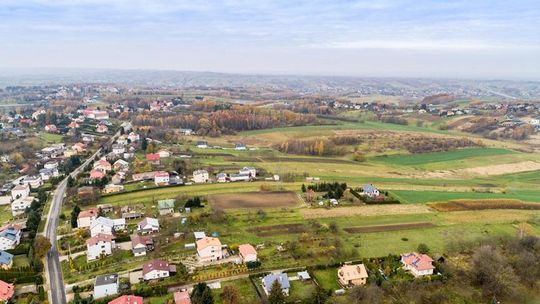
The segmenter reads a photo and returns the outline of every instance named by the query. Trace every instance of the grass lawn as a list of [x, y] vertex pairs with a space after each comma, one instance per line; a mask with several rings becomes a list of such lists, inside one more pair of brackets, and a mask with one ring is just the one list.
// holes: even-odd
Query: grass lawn
[[335, 268], [326, 268], [328, 269], [316, 270], [315, 270], [313, 274], [316, 279], [321, 286], [325, 289], [330, 289], [334, 291], [342, 288], [339, 284], [337, 277], [337, 269]]
[[528, 190], [514, 190], [507, 193], [490, 193], [468, 192], [454, 192], [432, 191], [418, 191], [396, 190], [392, 190], [391, 193], [403, 203], [412, 204], [421, 204], [431, 202], [442, 202], [455, 199], [516, 199], [531, 202], [540, 202], [540, 191]]
[[22, 267], [29, 267], [30, 265], [30, 263], [27, 256], [25, 255], [17, 255], [13, 257], [13, 268]]
[[161, 304], [168, 303], [169, 300], [173, 301], [173, 296], [172, 294], [168, 294], [160, 297], [148, 297], [144, 299], [144, 303], [149, 304]]
[[292, 302], [301, 301], [301, 300], [309, 298], [315, 289], [315, 286], [312, 280], [309, 280], [305, 282], [303, 281], [298, 280], [294, 281], [290, 281], [290, 287], [288, 300]]
[[0, 206], [0, 221], [1, 223], [5, 223], [9, 222], [12, 218], [12, 214], [10, 205], [6, 205], [4, 206]]
[[214, 304], [222, 304], [222, 301], [220, 297], [222, 291], [225, 286], [234, 286], [239, 292], [241, 300], [242, 298], [242, 303], [258, 303], [259, 301], [256, 291], [254, 287], [249, 280], [250, 279], [244, 278], [246, 279], [240, 279], [231, 281], [221, 282], [221, 289], [216, 289], [212, 290], [214, 298]]
[[409, 166], [414, 166], [423, 165], [436, 162], [446, 162], [475, 157], [492, 156], [517, 153], [511, 150], [496, 148], [466, 148], [451, 151], [441, 152], [425, 153], [402, 155], [394, 155], [385, 157], [381, 156], [373, 158], [375, 161], [380, 161], [394, 165]]
[[62, 142], [63, 138], [63, 136], [59, 134], [47, 133], [43, 133], [42, 132], [41, 137], [46, 143], [53, 144]]

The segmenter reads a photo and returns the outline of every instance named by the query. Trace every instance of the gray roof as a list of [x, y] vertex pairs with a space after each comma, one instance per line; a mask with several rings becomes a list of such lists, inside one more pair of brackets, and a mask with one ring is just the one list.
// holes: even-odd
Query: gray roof
[[8, 265], [11, 264], [13, 257], [13, 255], [5, 251], [0, 250], [0, 264]]
[[12, 227], [9, 227], [4, 230], [0, 232], [0, 237], [6, 238], [11, 240], [15, 240], [16, 239], [17, 231], [18, 233], [17, 229], [16, 229]]
[[368, 193], [372, 193], [372, 192], [376, 191], [376, 188], [371, 184], [367, 184], [363, 186], [363, 191]]
[[107, 274], [105, 275], [100, 275], [96, 276], [94, 286], [108, 285], [110, 284], [117, 283], [118, 281], [118, 274]]
[[270, 273], [272, 274], [269, 274], [263, 278], [264, 285], [267, 290], [270, 290], [272, 286], [277, 279], [280, 284], [281, 284], [282, 289], [286, 289], [290, 288], [289, 280], [287, 275], [286, 273], [276, 274]]

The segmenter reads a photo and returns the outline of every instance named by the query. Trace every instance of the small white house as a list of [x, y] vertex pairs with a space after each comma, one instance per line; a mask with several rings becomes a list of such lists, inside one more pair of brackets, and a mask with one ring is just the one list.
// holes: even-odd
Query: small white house
[[239, 246], [239, 253], [244, 263], [257, 261], [257, 252], [255, 248], [252, 245], [248, 244], [243, 244]]
[[26, 185], [16, 185], [11, 191], [11, 195], [13, 200], [26, 197], [30, 195], [30, 188], [29, 186], [25, 184]]
[[164, 278], [169, 277], [171, 272], [176, 272], [176, 267], [163, 260], [156, 259], [152, 261], [146, 262], [143, 266], [143, 277], [145, 281], [160, 279]]
[[86, 241], [87, 251], [87, 261], [91, 261], [102, 257], [111, 255], [113, 250], [115, 247], [115, 241], [113, 240], [111, 235], [105, 234], [99, 234], [92, 237]]
[[209, 181], [209, 173], [205, 170], [197, 170], [193, 172], [193, 179], [192, 177], [193, 182], [198, 183], [205, 183]]
[[44, 168], [47, 169], [57, 169], [59, 165], [58, 162], [59, 161], [52, 160], [50, 161], [49, 161], [44, 164]]
[[108, 274], [104, 275], [98, 275], [95, 279], [94, 286], [93, 299], [97, 299], [117, 294], [119, 290], [119, 278], [117, 274]]
[[8, 225], [4, 225], [4, 226], [0, 228], [0, 250], [6, 250], [13, 249], [19, 245], [20, 243], [21, 235], [22, 235], [20, 226], [19, 226], [15, 224], [12, 224]]
[[34, 199], [34, 197], [30, 196], [22, 198], [21, 198], [14, 200], [11, 204], [12, 215], [15, 217], [21, 215], [25, 213], [26, 208], [29, 208], [32, 203]]
[[146, 218], [137, 224], [137, 231], [142, 234], [154, 233], [159, 231], [159, 223], [158, 219], [154, 218], [146, 217]]
[[256, 169], [252, 167], [245, 167], [239, 170], [239, 174], [244, 175], [248, 175], [252, 178], [255, 178], [256, 176]]
[[154, 181], [156, 185], [166, 185], [169, 183], [170, 177], [168, 172], [162, 171], [158, 171], [160, 172], [156, 172], [154, 176]]

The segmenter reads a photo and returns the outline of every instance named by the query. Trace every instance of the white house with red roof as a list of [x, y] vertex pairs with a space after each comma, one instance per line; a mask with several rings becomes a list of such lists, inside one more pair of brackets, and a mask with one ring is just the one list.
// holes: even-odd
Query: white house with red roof
[[149, 163], [154, 164], [159, 164], [160, 162], [160, 155], [157, 153], [149, 153], [147, 154], [146, 155], [146, 159]]
[[154, 181], [157, 186], [168, 185], [170, 180], [169, 173], [164, 171], [159, 171], [157, 172], [156, 172], [154, 177]]
[[102, 171], [93, 169], [90, 173], [90, 179], [92, 180], [101, 179], [107, 175]]
[[132, 295], [124, 295], [108, 302], [108, 304], [143, 304], [144, 300], [143, 298], [138, 296]]
[[12, 284], [10, 284], [0, 280], [0, 301], [5, 302], [9, 301], [13, 296], [14, 294], [14, 285]]
[[93, 221], [97, 218], [99, 214], [99, 210], [96, 208], [91, 208], [93, 209], [84, 210], [79, 213], [77, 220], [77, 227], [80, 228], [90, 228]]
[[210, 262], [219, 260], [223, 259], [223, 255], [222, 244], [218, 238], [209, 237], [205, 237], [196, 241], [196, 246], [197, 250], [197, 254], [199, 261], [204, 262]]
[[157, 259], [145, 263], [143, 266], [143, 277], [145, 281], [165, 278], [170, 276], [171, 274], [176, 272], [176, 266], [168, 263], [167, 261]]
[[159, 232], [159, 223], [158, 219], [154, 218], [147, 217], [137, 224], [137, 231], [142, 234], [146, 234], [150, 233]]
[[257, 252], [255, 248], [252, 245], [248, 244], [243, 244], [239, 246], [239, 250], [240, 256], [241, 256], [244, 263], [257, 261]]
[[113, 239], [112, 235], [104, 234], [100, 233], [92, 237], [86, 241], [87, 249], [87, 260], [90, 261], [97, 259], [103, 256], [107, 256], [112, 254], [112, 252], [115, 247], [115, 242]]
[[50, 125], [46, 125], [44, 129], [45, 129], [46, 132], [52, 133], [56, 133], [58, 131], [57, 127], [53, 124], [48, 124]]
[[98, 133], [106, 133], [108, 132], [108, 128], [107, 125], [106, 125], [102, 123], [98, 123], [96, 126], [96, 130], [94, 130]]
[[426, 254], [420, 254], [415, 252], [409, 253], [401, 254], [401, 261], [405, 269], [409, 271], [416, 277], [428, 275], [432, 275], [435, 267], [432, 264], [434, 260]]

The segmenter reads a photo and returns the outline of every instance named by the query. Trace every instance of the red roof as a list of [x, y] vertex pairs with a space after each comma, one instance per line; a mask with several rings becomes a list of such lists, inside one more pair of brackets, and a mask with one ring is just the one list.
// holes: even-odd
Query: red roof
[[86, 244], [92, 246], [93, 246], [99, 243], [100, 242], [112, 242], [112, 236], [110, 235], [100, 233], [93, 237], [92, 237], [86, 241]]
[[160, 159], [160, 157], [158, 153], [150, 153], [146, 154], [146, 160], [149, 161], [159, 161]]
[[153, 240], [151, 236], [143, 236], [135, 235], [131, 237], [132, 248], [139, 244], [148, 245], [149, 245], [153, 244]]
[[90, 173], [90, 178], [93, 179], [100, 179], [106, 176], [106, 174], [101, 171], [97, 170], [92, 170]]
[[98, 213], [98, 209], [96, 208], [91, 208], [93, 209], [85, 210], [81, 211], [78, 216], [78, 218], [93, 217], [97, 216]]
[[432, 269], [436, 268], [432, 265], [433, 259], [427, 255], [423, 254], [419, 254], [415, 252], [404, 254], [401, 255], [403, 263], [407, 265], [410, 265], [420, 271]]
[[12, 284], [10, 284], [0, 280], [0, 300], [5, 301], [7, 301], [13, 297], [14, 293], [14, 285]]
[[168, 177], [169, 175], [169, 173], [164, 171], [159, 171], [155, 173], [155, 177]]
[[145, 275], [150, 272], [154, 270], [163, 271], [170, 271], [173, 265], [169, 265], [169, 263], [163, 260], [155, 259], [157, 260], [150, 261], [144, 264], [143, 267], [143, 275]]
[[108, 302], [108, 304], [143, 304], [143, 298], [138, 296], [130, 295], [123, 295], [113, 300]]
[[239, 251], [242, 257], [246, 257], [247, 255], [252, 254], [257, 255], [257, 253], [255, 249], [252, 245], [248, 244], [243, 244], [239, 246]]
[[190, 296], [188, 292], [189, 291], [182, 291], [180, 292], [175, 292], [174, 294], [174, 298], [175, 304], [191, 304]]

